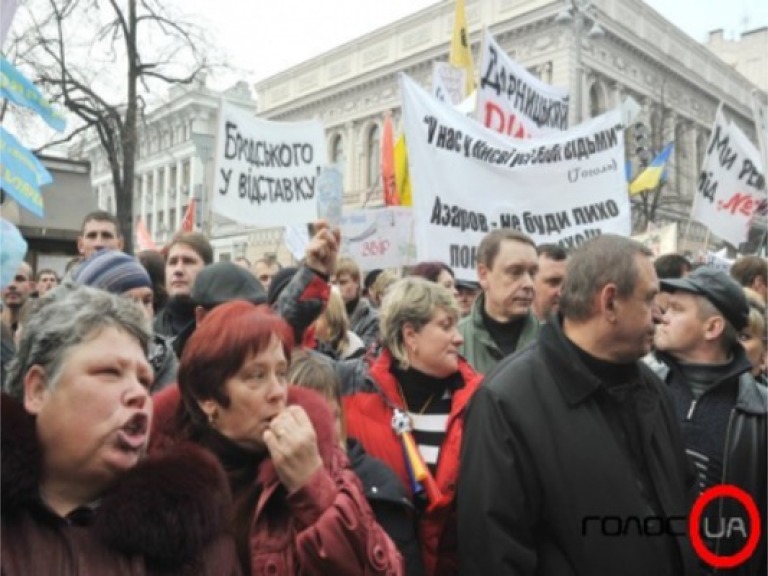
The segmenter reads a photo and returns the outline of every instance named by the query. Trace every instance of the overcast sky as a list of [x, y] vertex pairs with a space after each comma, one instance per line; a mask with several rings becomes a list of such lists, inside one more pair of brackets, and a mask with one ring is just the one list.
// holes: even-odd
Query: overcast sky
[[[251, 82], [260, 80], [436, 3], [435, 0], [199, 0], [177, 0], [181, 10], [209, 26], [213, 41], [224, 51], [231, 66], [241, 71], [239, 76]], [[648, 4], [695, 39], [701, 41], [706, 39], [708, 31], [723, 27], [728, 35], [768, 25], [768, 0], [645, 0]], [[231, 78], [221, 78], [221, 82], [231, 83]]]

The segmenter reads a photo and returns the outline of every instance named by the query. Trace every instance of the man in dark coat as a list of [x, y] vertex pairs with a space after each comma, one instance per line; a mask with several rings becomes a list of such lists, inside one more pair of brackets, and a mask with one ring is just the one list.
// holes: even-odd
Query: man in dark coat
[[501, 362], [480, 387], [470, 405], [465, 425], [458, 487], [459, 551], [462, 574], [633, 576], [692, 575], [696, 565], [686, 534], [689, 489], [692, 483], [673, 409], [661, 383], [640, 360], [651, 348], [658, 312], [653, 300], [659, 289], [649, 250], [637, 242], [606, 234], [579, 247], [569, 259], [558, 319], [544, 324], [537, 343]]
[[[742, 288], [723, 271], [706, 266], [698, 268], [685, 278], [661, 280], [661, 289], [669, 292], [667, 306], [655, 338], [656, 352], [646, 360], [670, 390], [688, 455], [695, 463], [699, 493], [724, 485], [734, 485], [748, 494], [758, 510], [762, 526], [766, 526], [768, 489], [768, 393], [751, 374], [752, 366], [738, 337], [748, 324], [749, 307]], [[747, 547], [749, 536], [754, 529], [742, 504], [729, 497], [704, 507], [701, 531], [707, 550], [722, 556], [732, 556]], [[763, 535], [758, 546], [737, 566], [727, 572], [734, 576], [766, 575], [766, 540]], [[703, 574], [711, 573], [705, 564]]]

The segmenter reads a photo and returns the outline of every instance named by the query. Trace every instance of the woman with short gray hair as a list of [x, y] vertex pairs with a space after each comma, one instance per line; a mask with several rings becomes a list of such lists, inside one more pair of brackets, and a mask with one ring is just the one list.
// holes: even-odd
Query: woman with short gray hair
[[146, 355], [151, 326], [134, 302], [93, 288], [66, 285], [47, 293], [30, 312], [10, 374], [11, 395], [2, 395], [0, 423], [2, 470], [2, 531], [0, 569], [4, 575], [61, 574], [142, 575], [152, 573], [237, 574], [231, 538], [226, 533], [230, 499], [223, 473], [204, 452], [186, 446], [169, 457], [145, 458], [153, 407], [148, 390], [154, 376]]
[[467, 403], [482, 379], [459, 354], [462, 338], [457, 328], [459, 309], [453, 294], [443, 286], [418, 277], [408, 277], [393, 284], [384, 298], [380, 311], [380, 337], [383, 347], [378, 357], [360, 359], [360, 366], [348, 372], [349, 379], [343, 383], [348, 435], [358, 440], [369, 454], [384, 461], [393, 469], [407, 490], [413, 502], [426, 574], [435, 575], [455, 573], [457, 565], [456, 527], [454, 509], [463, 421]]

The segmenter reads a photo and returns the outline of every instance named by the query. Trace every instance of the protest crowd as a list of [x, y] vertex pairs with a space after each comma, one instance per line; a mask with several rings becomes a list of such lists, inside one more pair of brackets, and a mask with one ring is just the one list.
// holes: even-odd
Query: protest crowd
[[[318, 220], [300, 263], [267, 273], [264, 263], [213, 262], [211, 242], [201, 232], [182, 232], [152, 257], [125, 255], [115, 216], [101, 210], [85, 216], [78, 244], [80, 255], [63, 277], [22, 263], [2, 293], [2, 573], [44, 575], [53, 563], [67, 574], [670, 574], [765, 574], [765, 538], [749, 543], [756, 516], [766, 526], [767, 260], [754, 255], [739, 257], [728, 272], [672, 253], [655, 257], [647, 246], [630, 238], [605, 233], [569, 252], [557, 245], [540, 245], [518, 230], [490, 230], [477, 247], [477, 283], [458, 279], [444, 262], [425, 261], [403, 269], [362, 271], [353, 259], [339, 256], [339, 232]], [[714, 571], [696, 555], [687, 524], [693, 505], [709, 488], [732, 485], [748, 496], [752, 510], [731, 499], [703, 511], [705, 546], [724, 558], [752, 545], [751, 557], [729, 572]], [[164, 262], [160, 281], [153, 283], [146, 263], [156, 258]]]
[[[2, 218], [2, 260], [0, 468], [0, 575], [120, 576], [395, 575], [416, 576], [766, 576], [768, 569], [768, 262], [763, 253], [700, 257], [676, 247], [660, 249], [660, 230], [633, 237], [631, 195], [658, 189], [671, 144], [634, 179], [628, 177], [624, 140], [633, 106], [620, 107], [570, 127], [568, 89], [548, 86], [512, 60], [485, 29], [475, 115], [469, 118], [458, 102], [440, 101], [403, 73], [400, 78], [402, 145], [393, 145], [389, 115], [387, 152], [401, 151], [399, 175], [389, 154], [380, 167], [384, 207], [343, 211], [342, 174], [327, 163], [326, 136], [321, 121], [271, 122], [221, 99], [217, 157], [200, 222], [189, 206], [179, 230], [161, 247], [144, 245], [139, 215], [96, 210], [82, 215], [76, 255], [63, 270], [34, 266], [18, 229]], [[759, 153], [718, 107], [690, 215], [734, 248], [745, 245], [750, 227], [768, 211]], [[217, 260], [211, 213], [251, 227], [285, 226], [281, 251]], [[43, 196], [31, 185], [19, 206], [43, 217]], [[128, 250], [126, 218], [136, 224], [137, 254]], [[472, 85], [474, 76], [452, 71], [445, 80]], [[305, 227], [302, 243], [288, 240], [288, 226]]]

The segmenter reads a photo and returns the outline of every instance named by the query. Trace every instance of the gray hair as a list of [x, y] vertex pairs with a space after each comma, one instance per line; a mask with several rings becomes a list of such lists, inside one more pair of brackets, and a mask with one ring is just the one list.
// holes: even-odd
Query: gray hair
[[101, 329], [112, 327], [125, 332], [137, 339], [146, 355], [152, 328], [140, 308], [131, 300], [87, 286], [77, 286], [67, 283], [49, 292], [38, 300], [30, 312], [27, 323], [23, 325], [20, 343], [15, 357], [10, 367], [7, 387], [8, 392], [19, 399], [23, 398], [23, 383], [25, 375], [33, 365], [42, 366], [48, 376], [48, 386], [55, 386], [65, 358], [70, 349], [86, 341]]
[[442, 285], [417, 277], [408, 277], [394, 283], [387, 291], [380, 310], [380, 337], [382, 342], [389, 350], [400, 366], [407, 369], [409, 365], [403, 334], [403, 327], [409, 323], [416, 331], [420, 331], [423, 326], [430, 322], [437, 310], [441, 309], [457, 318], [459, 317], [459, 309], [454, 295]]
[[565, 280], [562, 288], [559, 307], [563, 317], [580, 322], [589, 319], [593, 312], [593, 296], [609, 283], [615, 283], [619, 298], [627, 298], [633, 294], [638, 280], [638, 272], [636, 256], [640, 255], [651, 258], [653, 254], [651, 250], [639, 242], [623, 236], [606, 234], [591, 240], [578, 247], [571, 255], [568, 261]]
[[[725, 327], [719, 338], [722, 350], [726, 353], [730, 353], [734, 346], [740, 343], [739, 338], [739, 333], [733, 325], [713, 303], [705, 297], [700, 295], [694, 295], [699, 319], [704, 321], [713, 316], [720, 316], [724, 321]], [[747, 328], [751, 327], [748, 324]]]

